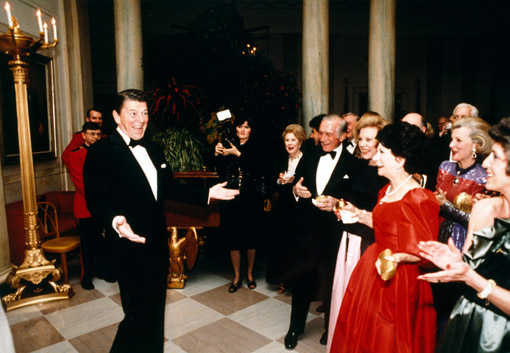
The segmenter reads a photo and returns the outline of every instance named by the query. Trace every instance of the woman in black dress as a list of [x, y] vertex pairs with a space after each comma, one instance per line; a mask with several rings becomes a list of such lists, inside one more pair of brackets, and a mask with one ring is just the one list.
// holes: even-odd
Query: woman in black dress
[[261, 231], [262, 218], [265, 180], [264, 175], [265, 165], [262, 159], [264, 155], [256, 145], [251, 137], [253, 123], [246, 119], [240, 119], [235, 123], [236, 137], [232, 140], [215, 145], [215, 155], [217, 159], [217, 168], [220, 178], [226, 179], [229, 187], [240, 189], [240, 195], [230, 203], [221, 203], [221, 225], [229, 247], [234, 274], [234, 279], [229, 288], [230, 293], [236, 292], [242, 284], [241, 271], [241, 250], [247, 250], [247, 285], [249, 289], [255, 289], [257, 285], [253, 276], [257, 242], [258, 238], [262, 236]]
[[300, 147], [306, 138], [306, 134], [303, 128], [298, 124], [291, 124], [285, 128], [282, 137], [286, 152], [278, 162], [278, 175], [275, 190], [278, 194], [275, 210], [275, 226], [273, 230], [273, 238], [270, 256], [266, 278], [268, 282], [278, 284], [276, 291], [279, 294], [284, 293], [287, 288], [281, 277], [285, 267], [289, 265], [289, 247], [292, 242], [295, 235], [296, 202], [292, 193], [292, 187], [294, 179], [294, 173], [303, 155]]

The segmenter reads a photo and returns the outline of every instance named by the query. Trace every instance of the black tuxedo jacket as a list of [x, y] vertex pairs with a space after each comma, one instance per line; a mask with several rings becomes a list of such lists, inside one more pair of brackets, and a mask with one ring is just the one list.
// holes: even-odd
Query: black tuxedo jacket
[[[157, 171], [158, 187], [158, 199], [155, 199], [149, 183], [143, 171], [131, 151], [117, 131], [111, 135], [97, 142], [90, 147], [84, 166], [84, 183], [87, 206], [94, 218], [105, 228], [107, 237], [111, 239], [113, 247], [113, 261], [118, 265], [115, 273], [119, 276], [130, 276], [135, 272], [140, 273], [144, 271], [145, 275], [164, 275], [168, 270], [168, 252], [167, 235], [163, 207], [164, 198], [172, 198], [200, 204], [207, 204], [208, 191], [204, 188], [186, 188], [174, 182], [172, 172], [159, 146], [147, 140], [146, 149]], [[147, 239], [145, 244], [134, 243], [124, 238], [120, 238], [113, 228], [112, 223], [114, 216], [124, 215], [135, 233]]]
[[[304, 155], [297, 168], [294, 183], [297, 183], [302, 176], [304, 179], [302, 185], [307, 187], [312, 194], [312, 198], [305, 199], [300, 197], [298, 201], [299, 206], [305, 214], [308, 222], [315, 223], [321, 223], [326, 222], [336, 224], [337, 220], [336, 216], [331, 212], [325, 212], [320, 210], [312, 204], [312, 199], [319, 195], [317, 194], [316, 177], [317, 169], [321, 156], [318, 152]], [[347, 151], [343, 150], [339, 159], [322, 194], [338, 198], [342, 198], [349, 201], [352, 199], [352, 184], [358, 177], [363, 170], [367, 162], [355, 157]]]

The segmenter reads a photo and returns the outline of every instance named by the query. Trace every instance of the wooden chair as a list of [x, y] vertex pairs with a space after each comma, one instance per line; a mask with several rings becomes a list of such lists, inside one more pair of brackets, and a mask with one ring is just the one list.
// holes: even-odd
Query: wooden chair
[[68, 284], [68, 276], [67, 253], [80, 247], [80, 240], [79, 236], [66, 236], [60, 237], [58, 222], [58, 216], [56, 208], [51, 202], [38, 202], [38, 221], [40, 229], [41, 246], [45, 253], [53, 253], [60, 254], [61, 266], [63, 268], [65, 283]]

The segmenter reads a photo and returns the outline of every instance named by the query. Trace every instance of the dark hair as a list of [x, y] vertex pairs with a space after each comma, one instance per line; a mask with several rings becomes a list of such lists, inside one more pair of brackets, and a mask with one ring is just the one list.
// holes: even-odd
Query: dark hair
[[503, 117], [499, 123], [491, 127], [489, 131], [489, 135], [492, 139], [494, 143], [499, 143], [503, 148], [505, 152], [507, 160], [506, 174], [510, 176], [510, 163], [507, 162], [510, 161], [510, 117]]
[[421, 171], [423, 156], [423, 151], [425, 150], [426, 138], [425, 134], [416, 126], [400, 121], [386, 126], [377, 134], [377, 140], [385, 147], [391, 150], [392, 154], [397, 157], [405, 158], [404, 170], [408, 173], [412, 174]]
[[236, 127], [240, 126], [245, 122], [247, 122], [248, 126], [253, 129], [254, 125], [255, 125], [254, 120], [253, 120], [250, 118], [236, 118], [234, 121], [234, 126]]
[[120, 114], [121, 109], [125, 101], [132, 101], [143, 102], [147, 103], [148, 99], [146, 95], [143, 91], [135, 89], [129, 89], [119, 92], [115, 98], [114, 104], [114, 108], [117, 113]]
[[90, 117], [90, 113], [93, 111], [99, 112], [101, 114], [103, 113], [98, 109], [94, 107], [93, 107], [89, 109], [88, 109], [86, 113], [86, 117]]
[[92, 122], [86, 122], [83, 124], [82, 131], [83, 132], [85, 132], [87, 130], [101, 130], [101, 126], [99, 124]]
[[319, 114], [310, 120], [309, 125], [309, 127], [313, 128], [318, 131], [320, 127], [320, 125], [323, 119], [327, 114]]

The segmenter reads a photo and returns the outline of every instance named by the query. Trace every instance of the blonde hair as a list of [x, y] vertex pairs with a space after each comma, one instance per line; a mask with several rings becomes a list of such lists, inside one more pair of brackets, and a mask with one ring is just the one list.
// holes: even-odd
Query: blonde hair
[[389, 124], [389, 122], [376, 112], [369, 111], [362, 115], [359, 121], [355, 124], [354, 131], [355, 141], [358, 142], [359, 134], [362, 128], [370, 127], [374, 127], [380, 130], [385, 126]]
[[282, 134], [282, 139], [285, 139], [285, 136], [289, 133], [293, 133], [295, 137], [299, 140], [300, 144], [306, 139], [306, 134], [304, 130], [301, 125], [297, 124], [289, 124], [285, 129]]
[[492, 141], [488, 133], [490, 126], [488, 123], [481, 118], [477, 117], [465, 117], [454, 122], [452, 127], [452, 131], [458, 128], [464, 127], [469, 129], [470, 133], [469, 135], [471, 139], [476, 146], [476, 153], [482, 156], [487, 156], [491, 151], [492, 145]]

